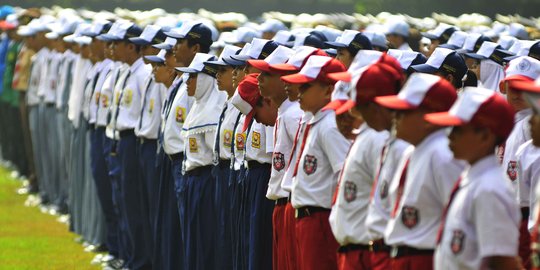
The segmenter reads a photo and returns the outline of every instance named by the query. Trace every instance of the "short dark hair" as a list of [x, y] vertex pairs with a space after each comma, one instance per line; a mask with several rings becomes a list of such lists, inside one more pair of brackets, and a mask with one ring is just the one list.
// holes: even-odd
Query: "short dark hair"
[[191, 37], [186, 37], [187, 43], [189, 47], [192, 47], [199, 43], [200, 47], [200, 52], [203, 53], [208, 53], [210, 50], [211, 43], [203, 43], [198, 40], [190, 38]]

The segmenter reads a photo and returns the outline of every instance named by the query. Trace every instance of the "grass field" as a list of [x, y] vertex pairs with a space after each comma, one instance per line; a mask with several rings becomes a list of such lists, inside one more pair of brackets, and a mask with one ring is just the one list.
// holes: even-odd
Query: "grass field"
[[0, 269], [28, 270], [51, 269], [101, 269], [96, 266], [91, 266], [89, 263], [95, 254], [84, 252], [82, 246], [73, 240], [78, 236], [68, 231], [67, 225], [57, 222], [55, 216], [41, 213], [37, 207], [24, 207], [25, 195], [17, 195], [16, 190], [21, 186], [21, 182], [10, 178], [9, 172], [0, 166]]

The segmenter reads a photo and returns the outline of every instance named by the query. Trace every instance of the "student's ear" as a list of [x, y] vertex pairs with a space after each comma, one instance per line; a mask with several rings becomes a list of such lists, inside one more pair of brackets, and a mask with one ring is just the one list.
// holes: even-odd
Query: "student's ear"
[[454, 84], [454, 76], [451, 74], [447, 74], [445, 77], [445, 79], [451, 83], [453, 86]]
[[324, 96], [326, 98], [331, 98], [331, 96], [333, 92], [334, 88], [334, 84], [327, 84], [325, 89]]
[[201, 47], [200, 44], [198, 44], [198, 43], [190, 47], [190, 49], [193, 54], [194, 55], [199, 52], [200, 52]]

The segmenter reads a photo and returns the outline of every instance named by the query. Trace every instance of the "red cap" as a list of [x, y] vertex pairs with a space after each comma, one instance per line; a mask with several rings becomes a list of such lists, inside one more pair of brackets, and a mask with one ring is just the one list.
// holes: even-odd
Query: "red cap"
[[294, 74], [280, 77], [282, 80], [288, 83], [295, 84], [300, 84], [307, 83], [315, 81], [321, 81], [327, 83], [334, 83], [337, 81], [328, 77], [328, 73], [334, 73], [344, 71], [346, 70], [345, 66], [339, 61], [333, 58], [326, 56], [311, 56], [305, 65], [299, 73]]
[[384, 96], [395, 95], [399, 90], [404, 79], [402, 72], [394, 69], [396, 68], [381, 62], [379, 62], [369, 66], [361, 73], [351, 94], [351, 99], [346, 101], [343, 105], [336, 110], [336, 114], [339, 114], [349, 110], [357, 104], [365, 104], [372, 101], [379, 96]]
[[515, 90], [530, 92], [540, 93], [540, 78], [535, 81], [518, 81], [514, 80], [509, 82], [509, 87], [510, 87]]
[[262, 71], [267, 72], [271, 72], [269, 63], [264, 60], [248, 60], [247, 63], [252, 66]]
[[[244, 77], [244, 78], [239, 84], [237, 89], [237, 93], [241, 100], [236, 99], [232, 100], [233, 104], [244, 114], [246, 115], [244, 125], [242, 131], [245, 131], [253, 118], [254, 112], [253, 108], [254, 108], [261, 97], [258, 87], [258, 81], [257, 79], [258, 73], [253, 73]], [[243, 105], [248, 105], [252, 107], [249, 111], [240, 109]], [[248, 104], [242, 104], [243, 102]], [[249, 106], [243, 106], [247, 108]]]
[[439, 76], [423, 73], [413, 73], [403, 87], [398, 95], [380, 97], [376, 97], [375, 100], [381, 106], [396, 110], [409, 110], [419, 108], [423, 108], [438, 111], [447, 111], [453, 104], [457, 97], [456, 89], [447, 81]]
[[455, 103], [449, 111], [443, 112], [433, 113], [425, 115], [425, 120], [433, 124], [443, 126], [460, 126], [470, 123], [478, 127], [483, 127], [487, 128], [495, 134], [503, 139], [507, 138], [511, 132], [514, 126], [514, 120], [515, 112], [511, 105], [506, 100], [503, 96], [489, 89], [470, 87], [466, 87]]
[[309, 58], [314, 55], [324, 56], [328, 56], [323, 50], [316, 48], [305, 46], [301, 46], [296, 52], [286, 63], [282, 64], [271, 64], [270, 69], [277, 73], [296, 72], [300, 71], [301, 69], [306, 63]]

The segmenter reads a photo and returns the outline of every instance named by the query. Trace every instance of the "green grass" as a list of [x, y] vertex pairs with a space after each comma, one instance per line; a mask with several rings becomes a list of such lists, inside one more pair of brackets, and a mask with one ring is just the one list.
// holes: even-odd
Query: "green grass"
[[0, 166], [0, 269], [32, 270], [45, 269], [100, 269], [89, 264], [95, 253], [85, 253], [82, 246], [73, 240], [78, 236], [69, 232], [67, 226], [56, 221], [57, 217], [41, 213], [37, 207], [24, 207], [25, 196], [16, 194], [16, 190], [21, 186], [21, 182], [10, 178], [9, 172]]

